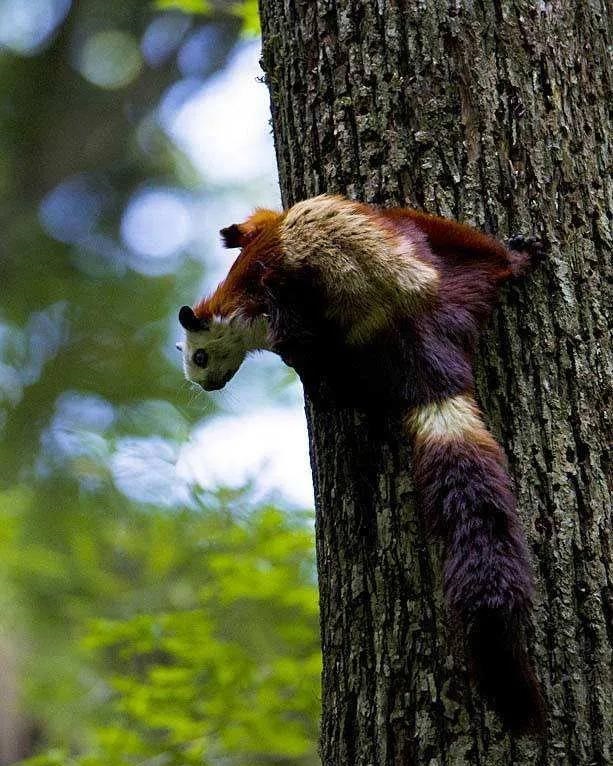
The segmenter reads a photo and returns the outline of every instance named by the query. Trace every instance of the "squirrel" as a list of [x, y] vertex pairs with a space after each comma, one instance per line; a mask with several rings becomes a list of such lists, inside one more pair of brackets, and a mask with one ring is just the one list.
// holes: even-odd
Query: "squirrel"
[[220, 230], [226, 247], [242, 249], [226, 278], [210, 296], [180, 310], [179, 320], [187, 335], [180, 345], [186, 377], [210, 391], [224, 387], [250, 351], [272, 349], [296, 369], [305, 383], [325, 373], [340, 391], [357, 392], [361, 404], [384, 401], [398, 408], [412, 446], [414, 477], [422, 510], [444, 547], [444, 590], [448, 606], [464, 627], [471, 674], [510, 730], [519, 733], [543, 729], [543, 706], [539, 685], [527, 657], [522, 633], [531, 608], [533, 585], [529, 558], [503, 451], [487, 429], [475, 399], [472, 362], [480, 330], [493, 308], [501, 284], [525, 273], [544, 247], [538, 238], [515, 236], [506, 245], [470, 226], [408, 208], [380, 208], [334, 195], [323, 195], [297, 203], [285, 212], [258, 209], [247, 221]]

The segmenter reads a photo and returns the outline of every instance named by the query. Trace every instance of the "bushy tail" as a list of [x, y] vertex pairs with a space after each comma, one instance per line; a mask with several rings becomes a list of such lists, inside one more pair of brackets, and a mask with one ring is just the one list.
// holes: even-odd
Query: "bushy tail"
[[509, 728], [515, 732], [538, 731], [543, 727], [543, 712], [540, 691], [523, 646], [522, 627], [531, 604], [532, 583], [526, 546], [518, 518], [502, 451], [485, 427], [472, 395], [461, 395], [413, 409], [407, 421], [414, 445], [415, 477], [424, 510], [433, 529], [442, 536], [445, 545], [444, 588], [448, 604], [465, 626], [470, 667], [475, 680]]

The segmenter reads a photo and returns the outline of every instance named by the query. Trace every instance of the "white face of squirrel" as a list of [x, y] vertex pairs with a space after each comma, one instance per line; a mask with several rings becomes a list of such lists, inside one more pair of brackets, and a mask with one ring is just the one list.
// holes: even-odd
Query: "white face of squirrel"
[[265, 320], [261, 319], [249, 322], [238, 317], [231, 319], [215, 317], [209, 321], [198, 320], [188, 306], [181, 309], [180, 320], [185, 330], [185, 341], [177, 343], [177, 347], [182, 353], [184, 373], [187, 379], [198, 384], [207, 391], [220, 390], [231, 379], [240, 367], [248, 352], [266, 347], [267, 327]]
[[228, 324], [213, 321], [208, 328], [200, 331], [186, 331], [184, 342], [177, 344], [177, 348], [182, 351], [184, 373], [187, 379], [197, 383], [207, 391], [220, 390], [234, 376], [245, 358], [247, 351], [242, 334]]

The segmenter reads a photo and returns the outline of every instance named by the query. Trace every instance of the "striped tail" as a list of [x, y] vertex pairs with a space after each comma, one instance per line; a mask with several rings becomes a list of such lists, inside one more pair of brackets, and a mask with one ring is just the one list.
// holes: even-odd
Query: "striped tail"
[[413, 441], [415, 477], [424, 510], [434, 531], [442, 537], [445, 546], [444, 587], [446, 598], [454, 614], [459, 617], [466, 630], [469, 663], [473, 676], [509, 729], [517, 733], [542, 730], [543, 710], [540, 690], [523, 646], [522, 628], [531, 604], [532, 582], [526, 545], [516, 512], [503, 452], [484, 425], [472, 395], [460, 395], [413, 409], [409, 414], [407, 424]]

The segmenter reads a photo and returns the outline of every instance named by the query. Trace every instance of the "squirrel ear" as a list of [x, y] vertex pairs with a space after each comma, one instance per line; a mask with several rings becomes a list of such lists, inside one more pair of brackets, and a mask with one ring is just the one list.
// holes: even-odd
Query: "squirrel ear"
[[232, 248], [243, 247], [249, 239], [241, 229], [240, 225], [234, 224], [219, 231], [226, 248]]
[[179, 312], [179, 321], [182, 327], [187, 330], [192, 332], [201, 331], [208, 329], [209, 324], [207, 320], [196, 317], [191, 307], [187, 306], [183, 306]]

